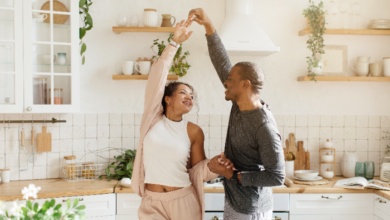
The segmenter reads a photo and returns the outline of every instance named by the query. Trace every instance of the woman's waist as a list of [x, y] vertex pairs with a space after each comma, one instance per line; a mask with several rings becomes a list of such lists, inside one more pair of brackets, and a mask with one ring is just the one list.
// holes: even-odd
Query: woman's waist
[[145, 197], [146, 197], [163, 201], [164, 200], [168, 201], [174, 199], [186, 196], [189, 194], [194, 193], [195, 191], [194, 187], [192, 185], [185, 187], [174, 187], [166, 186], [155, 184], [145, 184]]

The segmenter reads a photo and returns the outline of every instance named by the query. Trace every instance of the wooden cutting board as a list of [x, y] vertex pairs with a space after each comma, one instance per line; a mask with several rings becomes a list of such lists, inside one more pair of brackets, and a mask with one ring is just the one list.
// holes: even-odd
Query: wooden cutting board
[[298, 151], [296, 153], [296, 158], [294, 164], [294, 170], [305, 170], [306, 160], [306, 153], [303, 147], [303, 141], [298, 141]]
[[295, 156], [294, 165], [294, 170], [310, 170], [310, 154], [309, 152], [305, 152], [303, 145], [303, 141], [298, 141], [298, 147], [296, 147], [295, 139], [295, 135], [294, 133], [290, 133], [288, 138], [290, 139], [286, 140], [286, 148], [283, 148], [285, 157], [287, 153], [290, 152]]
[[51, 152], [51, 142], [52, 138], [51, 133], [47, 133], [47, 128], [48, 127], [44, 126], [42, 128], [42, 133], [38, 133], [37, 136], [37, 152]]

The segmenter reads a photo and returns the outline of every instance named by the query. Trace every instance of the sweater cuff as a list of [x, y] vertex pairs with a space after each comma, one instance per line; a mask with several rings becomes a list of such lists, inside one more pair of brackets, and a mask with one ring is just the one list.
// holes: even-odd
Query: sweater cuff
[[217, 43], [221, 42], [220, 38], [216, 30], [213, 34], [209, 35], [205, 34], [208, 44], [209, 45], [213, 45]]

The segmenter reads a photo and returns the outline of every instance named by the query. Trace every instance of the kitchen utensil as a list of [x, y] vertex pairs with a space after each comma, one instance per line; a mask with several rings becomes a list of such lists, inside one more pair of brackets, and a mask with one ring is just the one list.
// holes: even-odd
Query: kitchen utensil
[[0, 169], [1, 182], [3, 183], [7, 183], [10, 182], [10, 169]]
[[34, 15], [33, 13], [33, 21], [36, 22], [42, 22], [47, 19], [48, 15], [46, 14], [36, 14]]
[[390, 77], [390, 57], [387, 57], [383, 58], [383, 75], [386, 77]]
[[294, 177], [295, 180], [304, 181], [315, 181], [323, 179], [324, 178], [320, 176], [316, 176], [316, 177], [305, 179], [297, 177]]
[[295, 165], [295, 170], [305, 170], [306, 158], [306, 153], [303, 147], [303, 141], [298, 141], [298, 150], [296, 154], [296, 159], [294, 167]]
[[57, 56], [57, 64], [62, 65], [68, 64], [67, 63], [66, 53], [58, 53]]
[[140, 61], [135, 63], [135, 69], [142, 75], [148, 75], [150, 71], [151, 66], [151, 62], [149, 61]]
[[356, 75], [359, 76], [364, 77], [368, 75], [369, 73], [369, 65], [370, 57], [366, 56], [359, 56], [357, 59], [352, 61], [351, 63], [351, 67], [354, 72], [355, 70]]
[[158, 25], [158, 19], [157, 10], [155, 9], [144, 9], [143, 19], [143, 23], [145, 27], [157, 27]]
[[28, 160], [30, 163], [34, 163], [37, 159], [35, 155], [34, 154], [34, 130], [32, 126], [31, 129], [31, 153], [28, 159]]
[[289, 151], [293, 153], [295, 156], [296, 154], [296, 153], [298, 150], [296, 146], [295, 138], [295, 134], [294, 133], [290, 133], [289, 136]]
[[294, 161], [295, 160], [295, 156], [290, 152], [289, 151], [286, 155], [286, 161]]
[[[53, 13], [53, 23], [59, 24], [63, 24], [68, 20], [69, 16], [70, 15], [58, 14]], [[58, 12], [69, 12], [65, 5], [59, 1], [57, 0], [53, 0], [53, 11]], [[48, 1], [42, 5], [41, 10], [48, 11], [50, 11], [50, 1]], [[48, 16], [47, 19], [43, 20], [45, 21], [43, 22], [50, 23], [50, 16]], [[48, 13], [47, 15], [49, 15]]]
[[325, 155], [323, 155], [321, 156], [322, 162], [333, 162], [334, 156], [333, 155], [329, 155], [328, 153]]
[[124, 178], [120, 181], [120, 185], [124, 187], [128, 187], [127, 188], [131, 187], [131, 182], [130, 178]]
[[294, 160], [294, 170], [305, 170], [310, 169], [310, 153], [305, 151], [303, 146], [303, 142], [301, 141], [298, 142], [298, 149], [295, 145], [295, 135], [296, 134], [292, 133], [288, 135], [290, 136], [288, 137], [290, 138], [285, 141], [286, 145], [286, 148], [283, 148], [285, 156], [286, 161], [289, 161]]
[[373, 161], [366, 161], [365, 164], [365, 173], [364, 177], [368, 180], [369, 180], [373, 179], [375, 172], [375, 165]]
[[378, 77], [382, 75], [382, 63], [371, 63], [370, 65], [369, 63], [370, 75], [373, 77]]
[[318, 176], [319, 172], [312, 170], [296, 170], [294, 173], [296, 178], [297, 177], [303, 179], [313, 179]]
[[122, 66], [123, 74], [126, 75], [132, 75], [134, 72], [134, 61], [124, 61], [123, 63], [122, 61]]
[[324, 148], [332, 148], [333, 146], [333, 142], [330, 142], [328, 138], [327, 140], [324, 144]]
[[334, 172], [333, 171], [329, 171], [329, 169], [325, 170], [327, 171], [323, 170], [322, 173], [322, 175], [324, 178], [331, 179], [334, 177]]
[[380, 172], [380, 180], [387, 182], [390, 182], [390, 157], [384, 157], [382, 160], [382, 162]]
[[291, 161], [285, 161], [285, 169], [286, 177], [289, 178], [293, 178], [294, 176], [294, 162], [293, 160]]
[[51, 133], [47, 133], [47, 128], [48, 127], [44, 126], [42, 128], [42, 133], [38, 133], [37, 136], [37, 152], [51, 152], [51, 139], [52, 141]]
[[306, 152], [306, 159], [305, 164], [306, 162], [305, 166], [305, 169], [308, 170], [310, 170], [310, 152]]
[[[162, 22], [161, 27], [171, 27], [176, 23], [176, 19], [175, 17], [170, 15], [171, 14], [162, 14]], [[174, 19], [173, 23], [171, 22], [172, 18]]]
[[355, 176], [358, 177], [365, 177], [365, 163], [363, 162], [357, 162], [355, 166]]
[[293, 187], [294, 185], [293, 181], [291, 179], [287, 177], [285, 177], [284, 184], [285, 185], [288, 187]]
[[343, 159], [342, 157], [341, 164], [341, 172], [344, 177], [348, 178], [355, 177], [355, 170], [356, 162], [358, 161], [358, 157], [356, 153], [357, 152], [344, 152]]

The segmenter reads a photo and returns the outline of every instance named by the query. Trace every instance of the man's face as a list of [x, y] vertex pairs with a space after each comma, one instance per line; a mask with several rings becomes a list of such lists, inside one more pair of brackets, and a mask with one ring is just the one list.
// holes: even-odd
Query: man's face
[[242, 89], [239, 85], [243, 82], [240, 77], [239, 72], [240, 67], [238, 67], [234, 66], [231, 70], [228, 76], [228, 79], [223, 83], [226, 90], [225, 93], [225, 99], [228, 101], [237, 101], [237, 100]]

